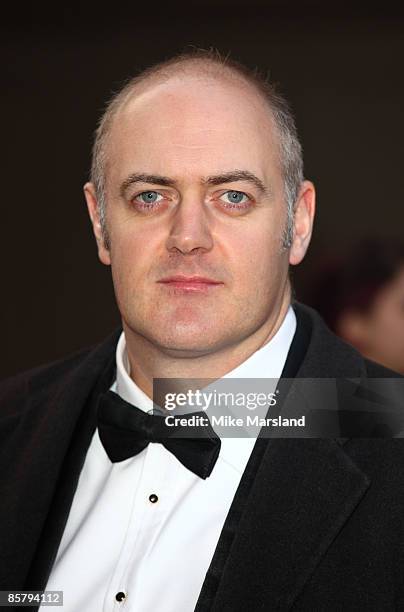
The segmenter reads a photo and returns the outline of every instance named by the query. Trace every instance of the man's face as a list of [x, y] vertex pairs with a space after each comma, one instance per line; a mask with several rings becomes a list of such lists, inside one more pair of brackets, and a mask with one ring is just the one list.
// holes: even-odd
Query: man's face
[[[111, 245], [109, 251], [99, 245], [100, 257], [105, 264], [111, 264], [115, 293], [126, 333], [141, 336], [169, 355], [190, 356], [216, 352], [240, 342], [263, 326], [270, 328], [285, 297], [287, 284], [288, 254], [281, 245], [286, 216], [282, 177], [278, 161], [276, 139], [267, 108], [255, 92], [244, 86], [200, 77], [183, 76], [149, 87], [125, 104], [114, 119], [108, 150], [108, 162], [106, 171], [107, 225]], [[211, 279], [212, 284], [192, 280], [192, 276]]]

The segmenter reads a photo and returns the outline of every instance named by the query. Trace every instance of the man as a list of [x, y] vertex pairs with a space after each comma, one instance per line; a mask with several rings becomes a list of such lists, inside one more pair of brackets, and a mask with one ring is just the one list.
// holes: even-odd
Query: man
[[[292, 301], [287, 267], [302, 261], [311, 238], [316, 194], [312, 182], [303, 180], [301, 150], [288, 106], [272, 87], [237, 64], [206, 52], [176, 57], [145, 72], [131, 82], [111, 101], [96, 133], [91, 180], [84, 189], [100, 260], [110, 266], [123, 328], [98, 347], [9, 380], [2, 386], [2, 590], [40, 589], [64, 590], [65, 610], [191, 611], [220, 610], [394, 610], [404, 606], [403, 570], [404, 448], [401, 440], [363, 439], [242, 439], [218, 439], [210, 432], [205, 445], [170, 446], [164, 438], [148, 435], [159, 416], [145, 414], [152, 407], [153, 379], [238, 378], [318, 378], [367, 380], [395, 375], [368, 361], [329, 332], [315, 312]], [[146, 433], [132, 441], [133, 421], [145, 424]], [[340, 408], [355, 395], [350, 391], [340, 396]]]

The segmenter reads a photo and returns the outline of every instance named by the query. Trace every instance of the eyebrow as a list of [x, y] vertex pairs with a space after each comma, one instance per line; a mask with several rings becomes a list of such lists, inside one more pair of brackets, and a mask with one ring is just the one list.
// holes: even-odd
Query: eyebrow
[[249, 171], [245, 170], [234, 170], [221, 174], [208, 177], [202, 182], [212, 185], [216, 185], [240, 181], [245, 181], [250, 183], [254, 185], [261, 193], [266, 194], [268, 193], [268, 189], [267, 189], [262, 181], [255, 175]]
[[[271, 194], [270, 190], [266, 188], [262, 180], [248, 170], [233, 170], [228, 172], [216, 175], [209, 176], [201, 180], [203, 184], [213, 185], [217, 185], [240, 181], [245, 181], [252, 184], [263, 194]], [[124, 196], [127, 189], [132, 185], [138, 183], [146, 183], [155, 185], [174, 186], [176, 182], [174, 179], [160, 175], [141, 173], [133, 173], [126, 178], [122, 183], [120, 190], [121, 196]]]
[[121, 196], [124, 196], [127, 189], [132, 185], [138, 183], [145, 183], [157, 185], [169, 186], [173, 186], [176, 182], [172, 179], [159, 175], [140, 173], [133, 173], [126, 178], [122, 183], [120, 188], [120, 192]]

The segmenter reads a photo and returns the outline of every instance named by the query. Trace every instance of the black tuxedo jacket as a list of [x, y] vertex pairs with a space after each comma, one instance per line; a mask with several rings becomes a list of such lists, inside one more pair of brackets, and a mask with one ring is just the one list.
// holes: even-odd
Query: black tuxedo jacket
[[[373, 611], [404, 610], [404, 443], [403, 439], [337, 437], [326, 439], [258, 439], [229, 511], [196, 607], [196, 612], [215, 611], [227, 612], [284, 611]], [[44, 589], [62, 536], [86, 453], [95, 429], [96, 397], [109, 388], [115, 376], [115, 351], [119, 331], [96, 348], [5, 381], [0, 388], [0, 590]], [[282, 377], [353, 378], [364, 381], [369, 377], [388, 377], [394, 374], [366, 360], [330, 332], [316, 313], [303, 305], [294, 304], [298, 324]], [[351, 401], [349, 387], [345, 397], [340, 398], [340, 404]]]

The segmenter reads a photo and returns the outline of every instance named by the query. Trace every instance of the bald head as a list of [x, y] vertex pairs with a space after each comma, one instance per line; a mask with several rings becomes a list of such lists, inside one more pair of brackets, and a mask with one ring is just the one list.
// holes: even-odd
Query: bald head
[[168, 91], [179, 90], [183, 96], [188, 87], [192, 90], [198, 85], [201, 92], [212, 92], [216, 89], [226, 88], [232, 92], [231, 107], [237, 106], [237, 98], [249, 101], [252, 110], [260, 108], [261, 125], [256, 128], [262, 130], [262, 122], [271, 125], [275, 139], [271, 144], [276, 150], [281, 173], [283, 177], [283, 188], [288, 220], [283, 239], [284, 247], [290, 246], [293, 228], [293, 211], [303, 178], [303, 167], [301, 149], [297, 136], [295, 125], [287, 103], [275, 90], [269, 82], [240, 64], [232, 60], [222, 58], [216, 53], [199, 51], [180, 55], [147, 69], [129, 81], [110, 101], [96, 131], [93, 152], [91, 179], [94, 185], [99, 205], [100, 218], [106, 245], [109, 241], [106, 219], [106, 208], [107, 204], [106, 187], [109, 164], [113, 155], [111, 149], [112, 134], [119, 130], [120, 119], [143, 104], [143, 109], [147, 108], [147, 104], [160, 93], [160, 103], [164, 104], [164, 98]]

